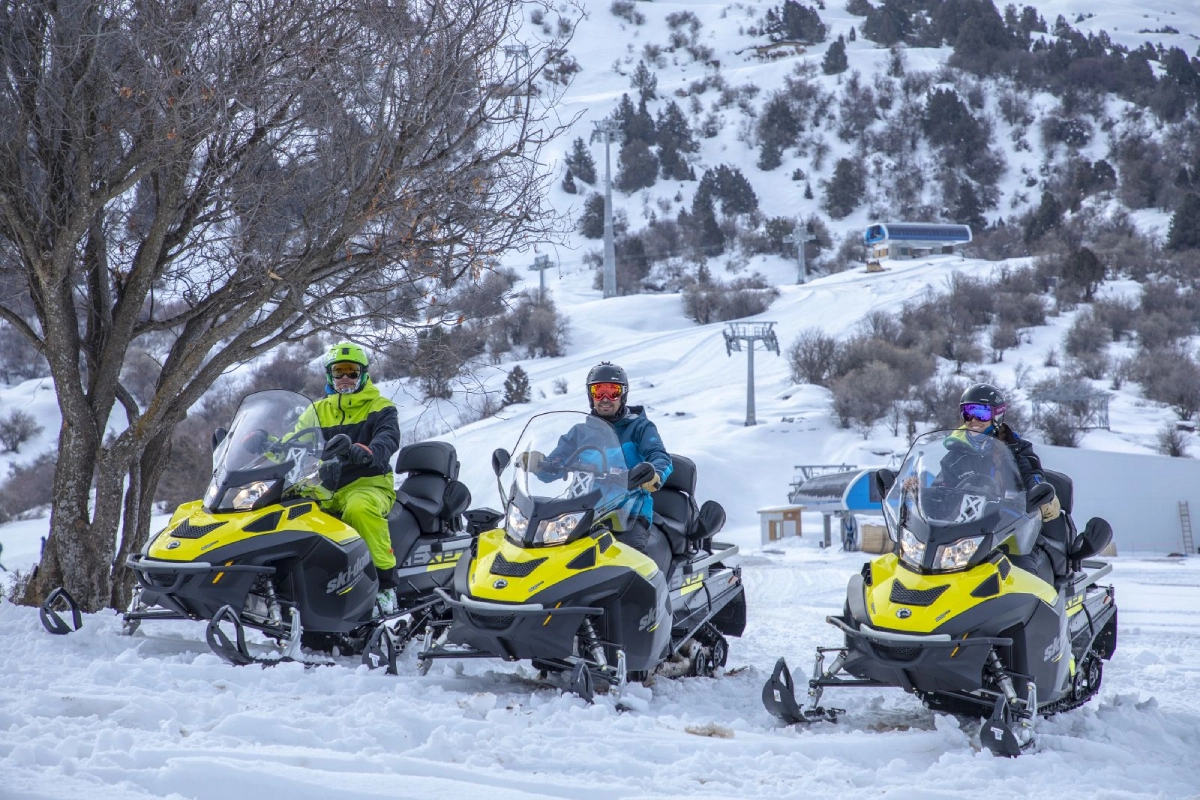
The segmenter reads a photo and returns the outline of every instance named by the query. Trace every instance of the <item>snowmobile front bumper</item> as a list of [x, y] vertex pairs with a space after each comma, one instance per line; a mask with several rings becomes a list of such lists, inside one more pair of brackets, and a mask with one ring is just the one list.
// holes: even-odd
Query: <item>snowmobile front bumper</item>
[[466, 646], [470, 650], [454, 649], [426, 651], [420, 658], [498, 657], [508, 661], [525, 660], [549, 661], [569, 658], [572, 654], [576, 635], [585, 619], [602, 614], [604, 609], [587, 606], [567, 606], [547, 607], [541, 604], [507, 604], [478, 600], [470, 597], [454, 598], [438, 587], [435, 592], [452, 611], [453, 620], [448, 639], [451, 644]]
[[[175, 562], [149, 558], [136, 552], [127, 557], [126, 564], [134, 573], [143, 593], [143, 601], [148, 605], [159, 605], [192, 619], [211, 619], [224, 605], [233, 605], [240, 608], [251, 583], [257, 575], [271, 575], [277, 571], [273, 566], [212, 564], [208, 562]], [[221, 586], [220, 582], [226, 573], [234, 578]]]
[[858, 678], [919, 693], [948, 692], [973, 692], [982, 688], [985, 663], [994, 647], [1012, 646], [1012, 638], [1003, 637], [953, 638], [947, 634], [908, 634], [877, 629], [866, 625], [852, 626], [840, 617], [830, 616], [827, 621], [842, 630], [846, 638], [846, 657], [842, 669]]

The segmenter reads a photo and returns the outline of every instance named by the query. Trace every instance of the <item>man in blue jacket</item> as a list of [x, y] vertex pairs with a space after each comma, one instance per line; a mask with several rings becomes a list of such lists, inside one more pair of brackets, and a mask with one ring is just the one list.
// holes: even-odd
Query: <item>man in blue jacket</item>
[[[672, 461], [663, 444], [656, 427], [645, 415], [643, 406], [627, 406], [629, 385], [627, 376], [622, 367], [604, 361], [589, 371], [586, 387], [592, 417], [599, 424], [611, 425], [618, 438], [626, 467], [630, 468], [645, 461], [654, 466], [654, 476], [634, 490], [628, 499], [626, 530], [615, 534], [621, 543], [631, 546], [650, 557], [665, 574], [672, 559], [670, 545], [664, 533], [651, 524], [653, 517], [653, 500], [651, 494], [662, 486], [673, 469]], [[578, 448], [577, 438], [586, 436], [585, 426], [578, 426], [563, 436], [555, 450], [545, 456], [535, 456], [539, 464], [530, 463], [528, 469], [539, 470], [552, 469]]]

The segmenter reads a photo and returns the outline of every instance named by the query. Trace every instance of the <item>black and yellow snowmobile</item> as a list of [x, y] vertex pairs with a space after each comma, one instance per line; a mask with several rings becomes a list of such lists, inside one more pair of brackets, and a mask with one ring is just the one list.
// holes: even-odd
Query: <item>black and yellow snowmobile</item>
[[[214, 473], [203, 500], [186, 503], [177, 509], [168, 524], [126, 561], [138, 580], [133, 599], [123, 618], [123, 633], [132, 634], [144, 620], [183, 619], [209, 622], [205, 637], [215, 653], [234, 664], [303, 660], [301, 647], [363, 654], [363, 662], [375, 667], [386, 660], [393, 671], [396, 652], [431, 619], [445, 611], [433, 588], [449, 585], [455, 563], [469, 548], [473, 537], [464, 529], [462, 515], [471, 499], [466, 487], [457, 481], [458, 463], [453, 446], [433, 441], [406, 446], [397, 457], [397, 471], [407, 473], [388, 518], [396, 565], [398, 611], [383, 616], [376, 605], [378, 579], [365, 542], [354, 529], [319, 506], [330, 494], [321, 481], [337, 469], [351, 442], [343, 435], [325, 441], [320, 427], [301, 427], [301, 418], [315, 419], [309, 399], [295, 393], [275, 390], [246, 396], [228, 430], [214, 434]], [[70, 610], [74, 629], [80, 626], [78, 607], [66, 591], [58, 589], [42, 605], [42, 622], [51, 633], [68, 633], [73, 627], [59, 613]], [[255, 629], [283, 646], [283, 657], [263, 658], [251, 655], [244, 629]]]
[[[1112, 529], [1104, 519], [1092, 518], [1080, 535], [1071, 523], [1072, 483], [1066, 475], [1046, 470], [1047, 481], [1027, 492], [1009, 448], [995, 438], [937, 430], [915, 440], [898, 472], [880, 470], [874, 475], [895, 552], [874, 559], [850, 579], [843, 615], [826, 618], [844, 634], [844, 646], [818, 649], [804, 707], [795, 698], [795, 680], [781, 657], [761, 694], [767, 710], [789, 723], [835, 720], [843, 710], [819, 706], [824, 689], [836, 686], [898, 687], [916, 694], [931, 709], [985, 719], [980, 730], [981, 743], [997, 754], [1015, 756], [1033, 744], [1035, 719], [1080, 706], [1099, 691], [1103, 662], [1115, 653], [1118, 615], [1113, 588], [1097, 584], [1112, 566], [1092, 559], [1111, 541]], [[1044, 525], [1038, 509], [1057, 495], [1065, 513]], [[827, 669], [824, 658], [832, 652], [834, 660]]]
[[[618, 540], [646, 492], [636, 488], [654, 475], [646, 462], [629, 469], [613, 427], [598, 417], [574, 412], [553, 412], [532, 417], [512, 452], [497, 449], [492, 459], [506, 510], [502, 527], [480, 534], [476, 552], [456, 567], [453, 591], [435, 590], [452, 609], [453, 622], [437, 634], [431, 625], [420, 660], [426, 669], [430, 659], [483, 657], [530, 661], [539, 671], [567, 676], [569, 689], [590, 700], [597, 686], [622, 686], [626, 680], [654, 676], [712, 675], [725, 663], [728, 652], [727, 636], [741, 636], [746, 622], [746, 601], [739, 567], [727, 564], [738, 548], [711, 539], [724, 523], [726, 513], [714, 500], [695, 507], [696, 465], [682, 456], [672, 456], [675, 468], [653, 498], [655, 522], [671, 549], [665, 572], [653, 559]], [[572, 441], [568, 452], [558, 445]]]

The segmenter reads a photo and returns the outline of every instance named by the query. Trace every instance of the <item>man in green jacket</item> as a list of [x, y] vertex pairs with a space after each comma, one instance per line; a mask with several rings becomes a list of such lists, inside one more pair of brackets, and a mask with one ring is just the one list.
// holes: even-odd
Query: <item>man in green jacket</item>
[[338, 434], [347, 434], [353, 443], [336, 480], [327, 486], [334, 494], [324, 505], [357, 531], [366, 542], [379, 577], [381, 613], [392, 613], [396, 606], [394, 569], [396, 564], [386, 517], [395, 501], [392, 461], [401, 444], [397, 410], [394, 403], [383, 397], [368, 375], [369, 358], [363, 348], [347, 340], [332, 345], [325, 358], [326, 396], [314, 403], [313, 408], [326, 441]]

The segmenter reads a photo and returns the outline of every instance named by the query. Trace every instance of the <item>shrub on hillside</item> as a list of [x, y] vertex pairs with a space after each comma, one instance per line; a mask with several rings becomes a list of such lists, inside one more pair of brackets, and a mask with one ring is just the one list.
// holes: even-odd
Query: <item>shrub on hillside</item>
[[21, 445], [43, 432], [44, 428], [37, 421], [33, 415], [19, 409], [14, 409], [10, 414], [0, 420], [0, 443], [6, 452], [19, 453]]
[[712, 279], [706, 268], [701, 267], [699, 276], [685, 287], [682, 293], [682, 300], [686, 316], [700, 324], [732, 320], [763, 313], [779, 295], [779, 290], [769, 284], [759, 275], [737, 279], [727, 284]]
[[46, 452], [27, 464], [10, 464], [8, 477], [0, 486], [0, 524], [39, 506], [49, 505], [53, 496], [54, 477], [56, 458], [54, 453]]
[[838, 347], [836, 340], [824, 333], [821, 328], [811, 327], [802, 331], [789, 347], [787, 353], [791, 379], [795, 383], [807, 383], [828, 387], [832, 379], [836, 363]]

